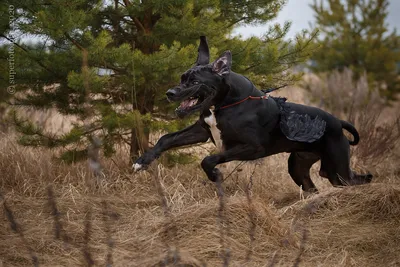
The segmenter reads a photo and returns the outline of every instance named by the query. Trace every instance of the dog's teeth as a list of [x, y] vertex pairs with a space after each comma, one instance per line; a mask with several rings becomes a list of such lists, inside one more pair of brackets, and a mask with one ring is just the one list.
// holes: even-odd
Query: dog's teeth
[[190, 105], [193, 106], [197, 104], [198, 100], [199, 99], [194, 99], [192, 100]]

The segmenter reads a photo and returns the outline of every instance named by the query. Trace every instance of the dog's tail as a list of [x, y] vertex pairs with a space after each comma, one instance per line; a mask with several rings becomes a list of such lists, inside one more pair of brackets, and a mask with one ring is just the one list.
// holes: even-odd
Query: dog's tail
[[359, 142], [359, 134], [358, 132], [353, 125], [345, 121], [341, 120], [342, 128], [346, 129], [349, 132], [353, 135], [354, 139], [353, 141], [349, 140], [349, 144], [355, 146], [353, 145], [357, 145]]

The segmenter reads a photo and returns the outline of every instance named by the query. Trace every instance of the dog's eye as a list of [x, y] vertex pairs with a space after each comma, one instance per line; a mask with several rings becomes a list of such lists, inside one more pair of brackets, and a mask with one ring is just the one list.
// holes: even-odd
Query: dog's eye
[[199, 81], [195, 80], [192, 82], [194, 85], [198, 85], [199, 83]]

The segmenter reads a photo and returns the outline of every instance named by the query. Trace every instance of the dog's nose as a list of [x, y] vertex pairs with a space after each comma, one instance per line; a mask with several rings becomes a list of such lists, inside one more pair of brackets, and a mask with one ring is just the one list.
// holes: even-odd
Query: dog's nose
[[168, 98], [174, 97], [177, 93], [176, 89], [172, 88], [173, 89], [169, 89], [166, 93], [166, 94]]

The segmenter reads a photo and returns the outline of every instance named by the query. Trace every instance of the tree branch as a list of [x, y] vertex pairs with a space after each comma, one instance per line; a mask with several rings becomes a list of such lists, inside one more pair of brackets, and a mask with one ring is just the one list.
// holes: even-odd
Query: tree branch
[[0, 34], [0, 37], [2, 37], [4, 38], [22, 50], [33, 60], [44, 69], [49, 72], [54, 74], [56, 77], [60, 77], [57, 73], [50, 69], [40, 61], [39, 60], [35, 58], [30, 55], [30, 51], [28, 50], [24, 47], [20, 45], [13, 40], [3, 34]]
[[240, 22], [249, 18], [250, 17], [243, 17], [231, 23], [226, 27], [229, 28]]
[[128, 13], [130, 17], [134, 22], [136, 27], [137, 27], [137, 29], [143, 32], [144, 33], [145, 33], [145, 29], [143, 25], [139, 20], [137, 17], [133, 16], [129, 10], [130, 9], [128, 9], [131, 4], [129, 1], [130, 0], [123, 0], [124, 3], [128, 11]]
[[314, 33], [305, 44], [298, 49], [293, 49], [295, 50], [284, 55], [279, 57], [278, 60], [278, 61], [282, 61], [281, 60], [286, 58], [287, 57], [297, 53], [301, 51], [308, 46], [311, 42], [317, 35], [319, 31], [315, 31]]
[[68, 40], [70, 40], [78, 49], [82, 51], [86, 51], [86, 49], [81, 45], [67, 33], [65, 32], [64, 34]]

